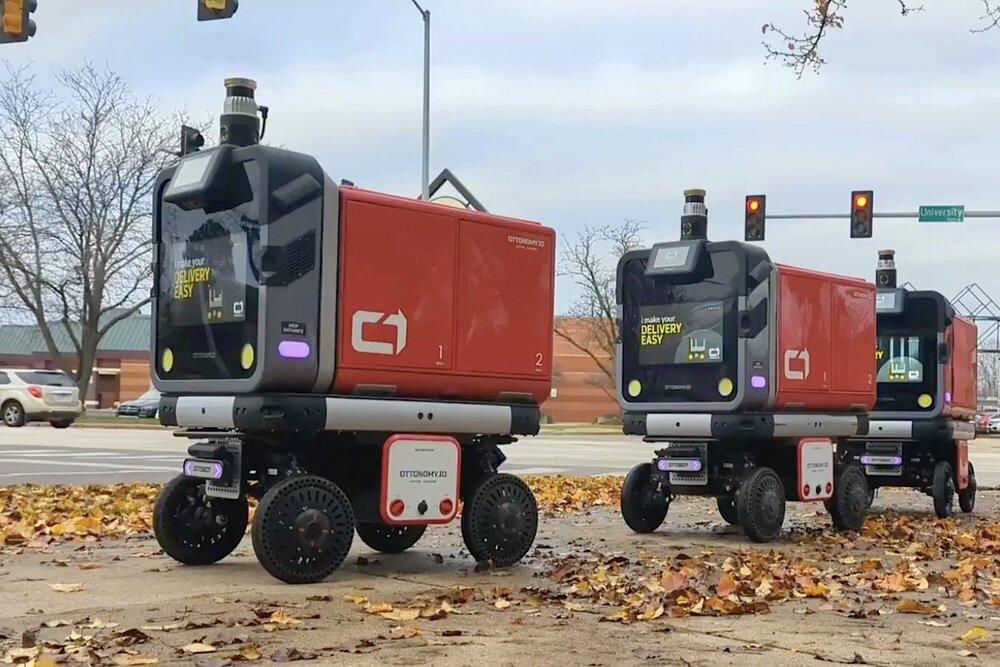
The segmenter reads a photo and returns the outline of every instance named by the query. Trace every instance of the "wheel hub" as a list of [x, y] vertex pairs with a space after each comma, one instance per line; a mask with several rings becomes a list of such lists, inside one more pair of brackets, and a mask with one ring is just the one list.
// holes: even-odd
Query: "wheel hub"
[[511, 536], [519, 534], [524, 530], [524, 518], [520, 508], [517, 504], [508, 501], [499, 505], [497, 509], [497, 524], [499, 532], [506, 536]]
[[317, 509], [310, 509], [302, 512], [297, 516], [294, 524], [295, 530], [300, 541], [312, 548], [326, 541], [331, 532], [331, 526], [328, 517]]
[[777, 521], [781, 510], [781, 500], [773, 490], [768, 490], [762, 497], [760, 506], [762, 519], [769, 524], [773, 523]]

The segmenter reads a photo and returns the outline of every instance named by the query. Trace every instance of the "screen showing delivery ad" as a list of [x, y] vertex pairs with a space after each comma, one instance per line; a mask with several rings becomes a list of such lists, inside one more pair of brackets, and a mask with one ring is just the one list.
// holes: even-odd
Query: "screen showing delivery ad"
[[724, 310], [722, 301], [710, 302], [674, 304], [640, 307], [639, 316], [638, 362], [642, 366], [693, 364], [708, 364], [721, 363], [724, 358], [723, 336]]
[[877, 376], [877, 382], [884, 383], [917, 383], [923, 380], [923, 365], [921, 361], [921, 340], [917, 337], [893, 336], [878, 336], [876, 350]]

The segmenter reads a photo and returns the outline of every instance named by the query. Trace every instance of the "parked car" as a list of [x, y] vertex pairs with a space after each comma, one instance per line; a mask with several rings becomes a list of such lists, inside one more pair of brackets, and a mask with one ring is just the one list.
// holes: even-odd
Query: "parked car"
[[62, 371], [34, 369], [0, 368], [0, 418], [7, 427], [19, 427], [30, 422], [40, 422], [47, 421], [55, 428], [67, 428], [84, 412], [75, 381]]
[[157, 415], [160, 396], [159, 392], [155, 388], [151, 388], [137, 398], [129, 401], [121, 402], [118, 407], [116, 413], [119, 417], [123, 416], [145, 418], [155, 418]]
[[987, 433], [990, 434], [1000, 433], [1000, 414], [995, 414], [990, 417], [987, 423]]
[[975, 429], [977, 434], [984, 434], [988, 432], [987, 427], [990, 419], [999, 413], [994, 412], [986, 412], [977, 415], [975, 421]]

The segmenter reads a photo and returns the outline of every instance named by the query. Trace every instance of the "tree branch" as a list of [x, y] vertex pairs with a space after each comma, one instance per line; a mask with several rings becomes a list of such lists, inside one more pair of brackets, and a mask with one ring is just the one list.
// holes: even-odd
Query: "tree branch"
[[985, 14], [978, 19], [986, 24], [979, 28], [970, 29], [970, 32], [975, 34], [987, 32], [995, 28], [1000, 27], [1000, 4], [994, 4], [987, 0], [983, 0]]

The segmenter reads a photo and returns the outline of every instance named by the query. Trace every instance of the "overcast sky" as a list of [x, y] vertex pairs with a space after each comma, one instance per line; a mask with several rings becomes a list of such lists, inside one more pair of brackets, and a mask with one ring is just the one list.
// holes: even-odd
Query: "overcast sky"
[[[829, 63], [820, 74], [801, 78], [773, 63], [764, 64], [761, 25], [769, 21], [798, 30], [806, 0], [424, 0], [432, 15], [431, 173], [450, 167], [493, 212], [543, 221], [569, 240], [584, 225], [646, 220], [649, 240], [676, 238], [684, 187], [707, 188], [711, 239], [742, 238], [743, 195], [765, 193], [770, 213], [847, 212], [851, 189], [873, 189], [876, 211], [909, 211], [921, 204], [964, 204], [970, 210], [1000, 210], [1000, 135], [1000, 33], [969, 34], [983, 11], [980, 0], [926, 0], [927, 12], [901, 18], [896, 0], [850, 2], [845, 31], [829, 35], [822, 50]], [[195, 0], [38, 0], [37, 35], [26, 44], [1, 47], [0, 57], [14, 62], [33, 61], [43, 73], [86, 57], [124, 73], [139, 92], [157, 94], [166, 109], [181, 107], [198, 117], [219, 112], [226, 76], [246, 76], [259, 81], [258, 101], [271, 107], [267, 139], [317, 156], [332, 177], [399, 194], [419, 195], [421, 168], [422, 21], [411, 0], [245, 0], [233, 20], [198, 23]], [[951, 295], [975, 281], [1000, 301], [1000, 219], [936, 225], [877, 219], [873, 240], [851, 240], [847, 221], [770, 221], [765, 246], [775, 260], [872, 278], [878, 248], [895, 247], [901, 280]], [[559, 308], [574, 295], [570, 284], [559, 283]]]

